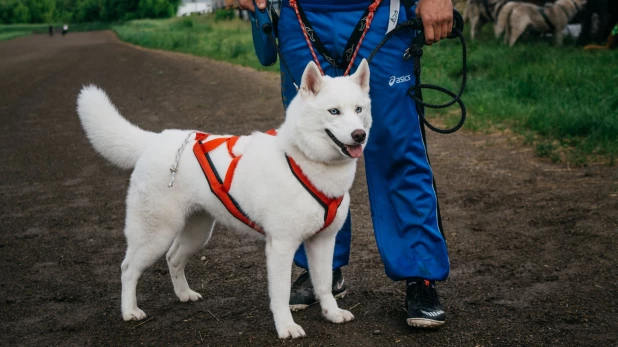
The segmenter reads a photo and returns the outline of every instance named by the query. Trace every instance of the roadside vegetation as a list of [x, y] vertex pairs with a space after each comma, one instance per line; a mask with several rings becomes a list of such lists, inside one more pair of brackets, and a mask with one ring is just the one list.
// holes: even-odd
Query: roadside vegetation
[[124, 21], [143, 18], [169, 18], [175, 16], [178, 7], [182, 0], [0, 0], [0, 24], [66, 23], [111, 22]]
[[159, 49], [176, 51], [221, 60], [262, 70], [277, 71], [277, 67], [264, 68], [260, 65], [255, 56], [249, 23], [241, 20], [226, 20], [228, 11], [220, 11], [215, 15], [186, 17], [167, 20], [137, 20], [128, 22], [122, 25], [113, 26], [113, 30], [117, 33], [121, 40], [145, 47]]
[[[561, 47], [551, 46], [548, 41], [530, 40], [509, 48], [493, 39], [493, 34], [486, 33], [474, 43], [468, 43], [468, 80], [464, 100], [470, 112], [466, 127], [478, 131], [511, 130], [520, 137], [524, 144], [533, 146], [537, 155], [548, 158], [555, 162], [565, 161], [577, 165], [585, 165], [590, 162], [604, 162], [613, 166], [618, 156], [618, 71], [615, 67], [618, 52], [607, 51], [585, 52], [582, 48], [567, 44]], [[423, 61], [425, 82], [455, 87], [455, 81], [460, 77], [461, 69], [458, 57], [460, 50], [457, 42], [452, 40], [425, 50]]]
[[[604, 162], [612, 166], [618, 157], [618, 71], [615, 67], [618, 51], [585, 52], [580, 48], [568, 44], [562, 47], [555, 47], [543, 40], [530, 40], [509, 48], [493, 39], [487, 25], [477, 42], [468, 42], [468, 81], [464, 98], [468, 110], [467, 129], [484, 132], [504, 131], [534, 149], [537, 155], [548, 158], [555, 162], [562, 161], [577, 165], [585, 165], [591, 162]], [[207, 16], [195, 16], [162, 20], [134, 20], [111, 26], [122, 40], [145, 47], [188, 53], [269, 71], [278, 71], [278, 66], [265, 68], [260, 65], [254, 55], [249, 23], [239, 20], [226, 20], [230, 13], [221, 12]], [[450, 40], [424, 49], [425, 53], [422, 59], [423, 82], [441, 85], [457, 91], [461, 76], [461, 47], [458, 40]], [[440, 120], [452, 125], [458, 120], [458, 109], [452, 108], [441, 112]], [[432, 102], [444, 101], [443, 96], [428, 91], [424, 93], [426, 100]], [[428, 118], [432, 118], [436, 111], [428, 110]], [[6, 32], [0, 28], [0, 37]]]
[[143, 18], [169, 18], [175, 16], [179, 5], [182, 0], [0, 0], [0, 41], [12, 39], [33, 34], [47, 33], [50, 25], [54, 26], [57, 32], [60, 32], [63, 25], [68, 23], [70, 32], [99, 30], [110, 29], [111, 23]]
[[[48, 34], [48, 24], [14, 24], [10, 25], [0, 25], [0, 41], [5, 40], [9, 40], [14, 38], [26, 36], [34, 34]], [[78, 32], [100, 30], [106, 30], [111, 28], [111, 24], [103, 22], [91, 22], [87, 23], [83, 23], [69, 24], [69, 32]], [[56, 34], [60, 34], [61, 29], [61, 25], [55, 25]]]

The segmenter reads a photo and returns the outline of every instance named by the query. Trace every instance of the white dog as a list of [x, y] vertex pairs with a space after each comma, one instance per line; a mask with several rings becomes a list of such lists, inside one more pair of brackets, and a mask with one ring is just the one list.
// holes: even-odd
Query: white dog
[[[273, 136], [259, 132], [238, 138], [236, 142], [224, 140], [227, 136], [197, 134], [193, 131], [171, 130], [155, 133], [142, 130], [122, 117], [103, 91], [94, 86], [84, 87], [78, 97], [78, 111], [81, 122], [93, 147], [109, 161], [122, 168], [134, 168], [128, 192], [125, 233], [128, 245], [122, 266], [122, 313], [124, 320], [141, 320], [147, 316], [137, 305], [136, 286], [142, 273], [167, 251], [166, 257], [175, 292], [182, 302], [201, 300], [201, 295], [189, 288], [184, 272], [188, 258], [206, 244], [216, 220], [231, 229], [265, 238], [269, 292], [276, 329], [280, 338], [294, 338], [305, 336], [303, 329], [294, 322], [289, 306], [292, 259], [299, 245], [304, 242], [309, 262], [312, 283], [326, 320], [336, 323], [348, 322], [354, 318], [350, 312], [339, 308], [331, 292], [333, 254], [336, 234], [344, 223], [350, 202], [349, 193], [355, 175], [357, 158], [362, 154], [372, 122], [369, 92], [369, 69], [364, 59], [353, 76], [335, 78], [323, 77], [313, 62], [308, 64], [303, 75], [299, 92], [289, 105], [285, 121]], [[207, 181], [204, 168], [198, 159], [210, 161], [214, 170], [222, 174], [232, 168], [233, 180], [226, 182], [229, 196], [216, 195], [225, 184]], [[242, 221], [221, 203], [229, 197], [249, 221]], [[316, 198], [315, 193], [338, 203], [331, 212]], [[291, 161], [300, 172], [306, 184], [293, 172]], [[195, 153], [183, 150], [186, 144], [193, 144]], [[171, 185], [170, 165], [176, 160], [172, 170], [176, 177]], [[199, 148], [214, 147], [206, 156]], [[227, 143], [229, 147], [212, 145], [218, 141]], [[315, 192], [308, 192], [307, 185], [313, 185]], [[330, 221], [325, 223], [327, 213]]]

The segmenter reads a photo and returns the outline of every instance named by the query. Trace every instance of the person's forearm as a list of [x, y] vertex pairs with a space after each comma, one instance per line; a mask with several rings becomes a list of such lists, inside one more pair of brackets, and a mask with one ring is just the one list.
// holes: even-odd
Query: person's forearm
[[[247, 10], [253, 12], [255, 11], [253, 3], [253, 0], [240, 0], [238, 1], [239, 7], [240, 9]], [[256, 3], [259, 9], [263, 9], [262, 10], [266, 8], [266, 0], [255, 0]]]

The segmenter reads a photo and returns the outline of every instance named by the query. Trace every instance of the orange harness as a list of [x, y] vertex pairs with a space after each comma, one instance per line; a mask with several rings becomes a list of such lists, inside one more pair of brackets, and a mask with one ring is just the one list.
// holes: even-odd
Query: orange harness
[[[196, 142], [193, 148], [194, 153], [202, 169], [209, 184], [211, 190], [218, 198], [233, 216], [248, 226], [263, 234], [265, 233], [262, 227], [250, 219], [237, 202], [229, 193], [232, 183], [234, 173], [239, 161], [242, 156], [235, 156], [233, 152], [234, 147], [240, 136], [236, 136], [216, 138], [205, 142], [210, 134], [202, 133], [197, 132], [195, 138]], [[338, 209], [344, 197], [334, 198], [329, 198], [314, 186], [291, 157], [286, 154], [286, 159], [292, 173], [300, 183], [325, 210], [324, 219], [324, 223], [319, 232], [328, 227], [334, 220]], [[225, 143], [232, 160], [226, 172], [223, 181], [212, 162], [209, 153]], [[271, 135], [276, 135], [276, 130], [271, 130], [265, 133]]]

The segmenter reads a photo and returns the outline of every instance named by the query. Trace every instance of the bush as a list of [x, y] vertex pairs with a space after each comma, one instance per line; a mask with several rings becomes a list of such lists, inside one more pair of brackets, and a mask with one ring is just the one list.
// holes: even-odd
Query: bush
[[31, 16], [30, 17], [30, 12], [28, 8], [24, 3], [20, 2], [12, 9], [12, 22], [15, 23], [26, 23], [30, 22]]
[[215, 21], [226, 20], [230, 20], [234, 19], [235, 15], [235, 14], [233, 9], [220, 9], [215, 12]]
[[175, 15], [181, 0], [0, 0], [0, 23], [6, 24], [27, 23], [46, 23], [75, 21], [80, 23], [94, 21], [100, 21], [113, 22], [143, 18], [169, 18]]

